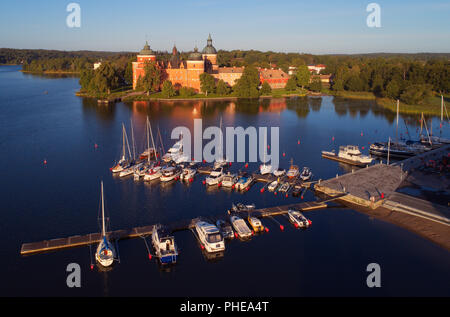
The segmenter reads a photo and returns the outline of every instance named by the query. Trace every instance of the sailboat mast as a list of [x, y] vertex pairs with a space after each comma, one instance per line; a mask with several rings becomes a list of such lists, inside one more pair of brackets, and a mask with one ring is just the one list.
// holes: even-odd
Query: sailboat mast
[[133, 154], [133, 160], [135, 160], [135, 142], [134, 135], [133, 124], [132, 119], [130, 119], [131, 125], [132, 140]]
[[124, 160], [126, 155], [125, 150], [126, 152], [125, 145], [125, 140], [126, 134], [124, 125], [122, 122], [122, 127], [123, 127], [122, 131], [123, 147], [123, 158]]
[[150, 163], [150, 158], [151, 154], [150, 147], [149, 142], [150, 144], [149, 137], [149, 120], [147, 115], [146, 126], [147, 143], [148, 159], [148, 163]]
[[101, 193], [102, 209], [102, 236], [103, 238], [106, 234], [105, 225], [104, 208], [104, 198], [103, 185], [103, 181], [101, 181]]
[[149, 120], [147, 116], [148, 123], [149, 125], [149, 129], [152, 142], [153, 149], [155, 156], [155, 160], [157, 160], [157, 156], [155, 144], [153, 136], [152, 131], [151, 125]]
[[397, 98], [397, 112], [396, 127], [396, 141], [398, 144], [398, 132], [399, 116], [399, 101]]

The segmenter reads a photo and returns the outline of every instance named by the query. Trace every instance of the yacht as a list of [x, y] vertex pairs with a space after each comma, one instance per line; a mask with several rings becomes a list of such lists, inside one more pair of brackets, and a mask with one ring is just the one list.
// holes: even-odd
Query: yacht
[[272, 173], [272, 166], [268, 164], [267, 165], [265, 164], [261, 164], [260, 167], [260, 174], [263, 175]]
[[175, 243], [175, 239], [169, 232], [165, 226], [158, 224], [153, 227], [152, 234], [152, 245], [155, 250], [155, 254], [159, 259], [161, 264], [172, 264], [176, 263], [178, 255], [178, 249]]
[[296, 227], [305, 228], [309, 227], [311, 225], [311, 221], [306, 218], [301, 212], [294, 210], [289, 210], [288, 213], [289, 220], [293, 223]]
[[262, 224], [261, 220], [255, 217], [248, 217], [248, 221], [251, 226], [256, 233], [261, 232], [264, 230], [264, 226]]
[[234, 215], [230, 217], [230, 220], [233, 227], [239, 237], [245, 239], [243, 238], [248, 238], [252, 236], [252, 232], [247, 225], [243, 219], [237, 216]]
[[268, 190], [271, 192], [275, 191], [278, 186], [279, 182], [276, 180], [272, 182], [268, 185]]
[[176, 168], [171, 166], [163, 170], [160, 179], [161, 182], [166, 182], [171, 181], [178, 177], [180, 175], [180, 171]]
[[289, 182], [284, 182], [284, 184], [283, 182], [278, 190], [280, 192], [285, 192], [289, 191], [290, 187], [290, 186]]
[[140, 168], [143, 164], [144, 163], [139, 163], [135, 165], [131, 165], [131, 166], [127, 168], [122, 170], [119, 174], [119, 177], [124, 177], [135, 173], [136, 170]]
[[220, 232], [218, 227], [210, 223], [202, 221], [198, 221], [195, 225], [195, 229], [199, 238], [199, 239], [207, 252], [219, 252], [225, 250], [225, 245], [224, 240]]
[[377, 142], [370, 145], [369, 152], [374, 155], [379, 156], [388, 156], [388, 152], [390, 157], [395, 158], [408, 158], [417, 154], [413, 149], [407, 146], [400, 143], [395, 143], [393, 142], [389, 144], [388, 142]]
[[322, 151], [322, 156], [329, 159], [351, 164], [351, 165], [364, 166], [372, 163], [373, 159], [369, 156], [362, 154], [358, 146], [354, 145], [347, 145], [345, 146], [340, 146], [339, 151], [337, 155], [334, 151]]
[[236, 174], [232, 174], [229, 172], [223, 176], [222, 181], [222, 186], [225, 187], [230, 187], [230, 188], [234, 186], [237, 181], [238, 178]]
[[181, 154], [182, 156], [182, 139], [181, 139], [172, 146], [162, 158], [164, 162], [169, 162], [173, 160], [178, 158]]
[[180, 176], [180, 180], [188, 181], [188, 182], [193, 180], [196, 173], [197, 172], [196, 169], [192, 168], [186, 168], [188, 167], [184, 168], [183, 169]]
[[148, 170], [147, 171], [144, 176], [144, 181], [151, 181], [157, 179], [159, 179], [162, 175], [162, 167], [160, 166], [154, 166], [154, 167]]
[[214, 169], [206, 179], [205, 181], [207, 185], [211, 186], [213, 185], [217, 185], [222, 181], [223, 175], [223, 168], [219, 167], [221, 168]]

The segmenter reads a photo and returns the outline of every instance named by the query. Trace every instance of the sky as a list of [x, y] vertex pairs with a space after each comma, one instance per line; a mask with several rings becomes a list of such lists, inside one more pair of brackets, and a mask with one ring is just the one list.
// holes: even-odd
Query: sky
[[[115, 51], [139, 51], [147, 39], [153, 50], [170, 51], [175, 43], [179, 50], [190, 51], [196, 46], [201, 50], [206, 44], [207, 37], [210, 32], [216, 49], [232, 50], [236, 49], [320, 54], [394, 52], [404, 53], [431, 52], [450, 53], [450, 1], [430, 0], [416, 1], [385, 0], [381, 1], [339, 0], [306, 1], [300, 0], [149, 0], [68, 0], [17, 0], [3, 2], [0, 11], [0, 48]], [[67, 5], [73, 2], [78, 3], [81, 9], [80, 16], [81, 26], [72, 28], [67, 26]], [[366, 20], [370, 13], [366, 11], [367, 5], [373, 2], [379, 3], [381, 27], [368, 27]]]

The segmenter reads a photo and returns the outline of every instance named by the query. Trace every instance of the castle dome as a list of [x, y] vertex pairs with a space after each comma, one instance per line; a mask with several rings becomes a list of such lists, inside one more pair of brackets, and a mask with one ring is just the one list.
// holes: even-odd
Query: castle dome
[[203, 60], [202, 55], [202, 54], [198, 52], [198, 48], [196, 46], [194, 49], [194, 52], [189, 55], [188, 60], [191, 61], [201, 61]]
[[141, 50], [139, 54], [142, 55], [154, 55], [154, 53], [151, 49], [147, 41], [146, 40], [146, 44], [145, 44], [143, 49]]
[[209, 36], [207, 40], [207, 47], [206, 45], [202, 52], [204, 54], [217, 54], [217, 52], [216, 50], [212, 44], [212, 39], [210, 33]]

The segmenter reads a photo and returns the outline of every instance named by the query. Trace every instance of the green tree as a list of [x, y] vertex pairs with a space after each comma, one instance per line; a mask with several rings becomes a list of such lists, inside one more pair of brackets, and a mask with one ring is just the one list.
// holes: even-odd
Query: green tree
[[293, 77], [289, 78], [289, 79], [286, 84], [285, 89], [288, 91], [292, 91], [296, 90], [297, 86], [297, 81], [294, 75]]
[[207, 73], [202, 73], [200, 76], [200, 81], [201, 91], [205, 93], [206, 97], [208, 94], [209, 93], [213, 93], [215, 89], [215, 80], [213, 76], [211, 74]]
[[424, 100], [432, 96], [432, 85], [428, 84], [415, 84], [417, 85], [412, 85], [406, 88], [400, 96], [400, 100], [405, 103], [407, 104], [414, 105], [423, 103]]
[[362, 91], [363, 85], [363, 83], [359, 76], [355, 74], [352, 74], [346, 82], [344, 86], [344, 87], [346, 90], [355, 91]]
[[225, 95], [229, 94], [229, 88], [227, 84], [226, 84], [222, 79], [218, 81], [216, 89], [216, 93], [219, 95]]
[[309, 84], [310, 80], [310, 75], [311, 77], [310, 71], [309, 71], [307, 66], [306, 65], [302, 65], [297, 68], [297, 70], [296, 77], [298, 86], [302, 87], [302, 89]]
[[322, 83], [319, 77], [315, 77], [312, 81], [310, 85], [309, 84], [309, 89], [312, 91], [316, 92], [320, 92], [322, 89]]
[[396, 99], [399, 97], [400, 89], [400, 87], [396, 80], [392, 80], [387, 84], [386, 89], [386, 94], [389, 98]]
[[136, 88], [144, 90], [149, 95], [150, 92], [155, 92], [159, 90], [161, 81], [161, 72], [159, 68], [156, 64], [155, 62], [151, 61], [146, 63], [144, 67], [144, 71], [145, 75], [138, 80], [138, 84]]
[[261, 95], [266, 96], [271, 94], [272, 92], [272, 90], [270, 86], [267, 82], [264, 82], [262, 85], [262, 87], [260, 91], [261, 93]]
[[244, 71], [240, 79], [236, 83], [234, 87], [235, 92], [237, 97], [244, 98], [254, 98], [259, 97], [259, 92], [258, 88], [260, 81], [259, 73], [257, 69], [248, 65], [244, 70]]
[[190, 87], [181, 87], [179, 90], [179, 95], [184, 98], [187, 98], [195, 95], [196, 93], [194, 88]]
[[176, 93], [172, 83], [170, 80], [167, 80], [163, 82], [161, 94], [164, 98], [170, 98], [174, 96], [175, 96]]

